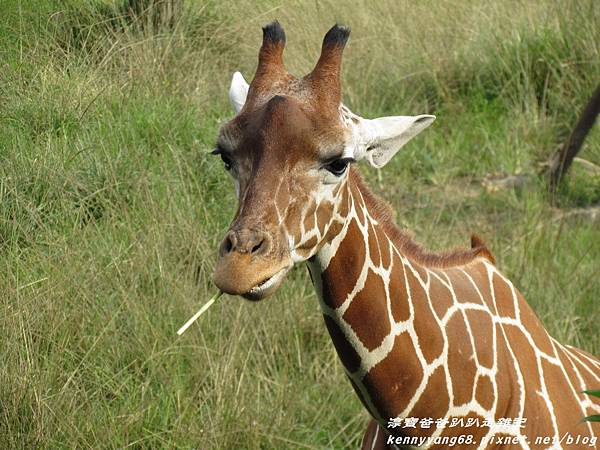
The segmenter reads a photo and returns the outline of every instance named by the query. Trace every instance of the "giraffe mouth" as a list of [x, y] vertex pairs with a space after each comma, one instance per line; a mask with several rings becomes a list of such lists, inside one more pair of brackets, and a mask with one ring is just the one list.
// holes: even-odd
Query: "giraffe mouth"
[[242, 296], [245, 298], [251, 300], [260, 300], [270, 295], [275, 292], [283, 280], [290, 268], [290, 265], [281, 269], [277, 272], [271, 276], [265, 279], [256, 285], [246, 293]]

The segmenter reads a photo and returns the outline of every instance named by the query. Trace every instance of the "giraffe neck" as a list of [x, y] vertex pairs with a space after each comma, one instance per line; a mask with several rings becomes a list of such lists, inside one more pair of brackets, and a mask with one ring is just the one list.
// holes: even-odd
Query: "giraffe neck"
[[[339, 208], [345, 212], [342, 229], [327, 242], [308, 264], [320, 302], [325, 323], [348, 376], [360, 399], [374, 417], [382, 423], [409, 410], [411, 394], [402, 380], [415, 386], [420, 384], [424, 375], [419, 357], [425, 360], [427, 350], [420, 348], [417, 334], [431, 337], [436, 344], [441, 343], [439, 325], [425, 312], [415, 313], [423, 307], [414, 302], [410, 291], [412, 283], [425, 280], [425, 275], [420, 266], [405, 255], [386, 222], [390, 220], [388, 206], [374, 198], [360, 179], [356, 172], [350, 174], [347, 185], [347, 204]], [[397, 368], [384, 367], [384, 371], [395, 370], [402, 373], [401, 377], [387, 380], [385, 375], [371, 377], [382, 361], [387, 360], [392, 352]], [[443, 416], [445, 412], [434, 407], [428, 413], [432, 417]]]
[[[599, 406], [580, 393], [600, 382], [600, 362], [576, 349], [566, 348], [551, 338], [516, 288], [496, 269], [486, 251], [476, 248], [443, 256], [426, 253], [391, 225], [387, 209], [373, 197], [355, 172], [351, 172], [333, 221], [317, 254], [309, 260], [309, 268], [320, 302], [326, 325], [349, 379], [362, 402], [384, 430], [390, 418], [461, 418], [491, 421], [485, 426], [474, 424], [451, 428], [433, 426], [428, 429], [386, 429], [392, 435], [414, 437], [434, 437], [449, 433], [467, 434], [489, 439], [499, 432], [514, 437], [525, 449], [527, 433], [539, 433], [559, 439], [563, 430], [576, 430], [570, 411], [578, 411], [581, 417], [600, 410]], [[536, 417], [524, 429], [516, 424], [505, 426], [495, 422], [500, 418]], [[593, 437], [592, 425], [588, 423], [583, 432]]]

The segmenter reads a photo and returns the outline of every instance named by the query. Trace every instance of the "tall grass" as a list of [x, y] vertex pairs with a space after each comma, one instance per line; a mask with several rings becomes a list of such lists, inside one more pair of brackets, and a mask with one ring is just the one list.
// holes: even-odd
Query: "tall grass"
[[[140, 19], [119, 2], [97, 1], [5, 0], [0, 26], [0, 338], [0, 448], [344, 448], [357, 446], [368, 418], [345, 379], [322, 322], [311, 284], [302, 268], [293, 272], [275, 298], [255, 306], [231, 297], [220, 302], [180, 339], [175, 330], [215, 291], [210, 280], [216, 246], [236, 207], [232, 189], [218, 162], [208, 157], [219, 123], [231, 115], [226, 96], [231, 72], [239, 69], [250, 79], [255, 67], [261, 25], [277, 17], [288, 31], [287, 65], [299, 76], [312, 69], [323, 33], [337, 20], [354, 29], [344, 60], [345, 102], [361, 115], [436, 113], [438, 122], [380, 173], [364, 170], [373, 187], [392, 203], [399, 223], [415, 231], [417, 239], [435, 250], [465, 243], [471, 231], [485, 235], [502, 269], [516, 282], [554, 337], [599, 354], [598, 316], [600, 233], [596, 222], [558, 218], [548, 206], [542, 178], [525, 188], [489, 193], [472, 182], [484, 176], [536, 172], [547, 161], [597, 83], [600, 70], [600, 8], [596, 1], [499, 2], [293, 1], [185, 2], [177, 20]], [[576, 166], [559, 198], [564, 209], [599, 203], [600, 180]], [[580, 156], [600, 165], [600, 134], [596, 128], [588, 138]]]

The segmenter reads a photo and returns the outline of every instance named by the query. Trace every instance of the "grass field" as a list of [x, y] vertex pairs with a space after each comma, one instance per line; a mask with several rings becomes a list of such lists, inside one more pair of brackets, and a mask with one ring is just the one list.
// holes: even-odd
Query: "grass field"
[[[352, 448], [358, 445], [368, 418], [346, 379], [328, 336], [305, 268], [296, 268], [275, 297], [257, 305], [227, 296], [179, 339], [174, 332], [216, 291], [210, 281], [217, 245], [235, 210], [234, 191], [219, 161], [209, 156], [219, 123], [231, 116], [226, 94], [232, 71], [240, 70], [251, 79], [261, 38], [260, 26], [277, 17], [289, 35], [286, 59], [291, 72], [301, 75], [313, 68], [323, 34], [336, 20], [354, 29], [344, 61], [344, 102], [362, 116], [432, 113], [439, 119], [380, 173], [365, 166], [362, 172], [374, 188], [393, 205], [399, 224], [414, 231], [417, 240], [436, 250], [466, 244], [472, 231], [484, 236], [503, 271], [516, 283], [552, 334], [560, 340], [600, 354], [600, 228], [597, 221], [559, 214], [600, 203], [600, 176], [577, 163], [559, 192], [557, 207], [549, 207], [544, 177], [536, 175], [561, 143], [600, 79], [600, 4], [596, 1], [379, 1], [189, 1], [171, 17], [136, 19], [117, 4], [105, 1], [3, 0], [0, 21], [0, 416], [0, 448], [182, 448], [213, 449]], [[481, 188], [482, 178], [532, 173], [526, 186], [495, 191]], [[596, 125], [579, 156], [600, 166], [600, 132]]]

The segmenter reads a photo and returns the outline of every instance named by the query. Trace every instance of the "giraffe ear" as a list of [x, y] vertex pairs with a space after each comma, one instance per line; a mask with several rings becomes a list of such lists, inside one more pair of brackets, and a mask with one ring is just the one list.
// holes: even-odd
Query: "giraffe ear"
[[420, 115], [416, 116], [392, 116], [373, 119], [361, 119], [358, 125], [359, 141], [359, 153], [361, 158], [366, 158], [372, 166], [379, 168], [383, 167], [399, 150], [403, 146], [410, 140], [431, 124], [436, 118], [432, 115]]
[[248, 84], [240, 72], [235, 72], [233, 75], [229, 91], [229, 95], [230, 101], [236, 113], [237, 113], [241, 110], [245, 103], [249, 88]]

